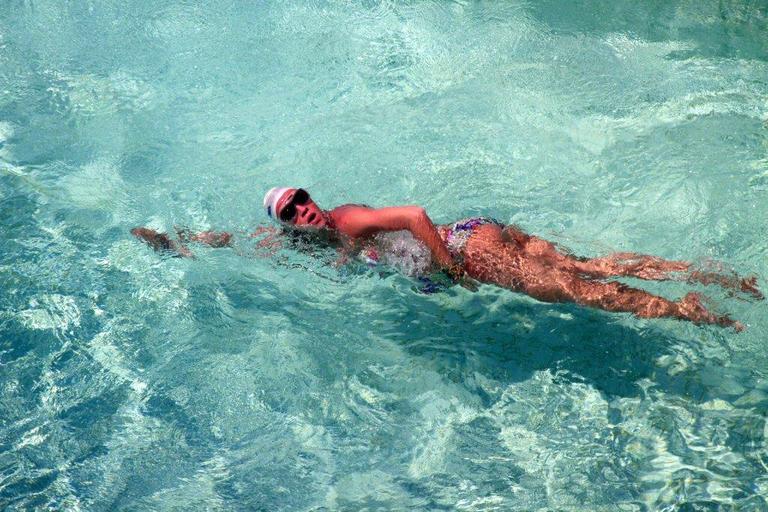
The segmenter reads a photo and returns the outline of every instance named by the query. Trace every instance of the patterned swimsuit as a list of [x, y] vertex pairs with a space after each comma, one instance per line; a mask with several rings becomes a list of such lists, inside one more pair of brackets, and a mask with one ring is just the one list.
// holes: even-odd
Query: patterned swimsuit
[[[464, 249], [475, 228], [487, 224], [492, 224], [504, 228], [503, 224], [493, 219], [485, 217], [474, 217], [458, 221], [450, 225], [443, 232], [441, 229], [441, 236], [451, 255], [456, 260], [460, 262], [463, 258]], [[377, 266], [382, 258], [377, 249], [373, 244], [361, 250], [359, 254], [362, 260], [370, 266]]]
[[[438, 292], [448, 288], [450, 284], [438, 282], [427, 276], [428, 270], [431, 266], [431, 258], [428, 250], [422, 243], [418, 249], [411, 246], [401, 247], [395, 251], [397, 257], [393, 260], [391, 253], [394, 246], [390, 242], [388, 250], [374, 244], [365, 247], [358, 253], [358, 257], [370, 267], [374, 268], [383, 263], [392, 265], [405, 274], [418, 279], [422, 283], [421, 292], [429, 294]], [[475, 217], [461, 220], [447, 226], [438, 227], [440, 234], [452, 257], [457, 262], [463, 261], [465, 247], [475, 228], [488, 223], [502, 227], [504, 226], [496, 220], [484, 217]], [[405, 253], [410, 253], [414, 248], [416, 253], [423, 251], [423, 254], [411, 254], [414, 258], [413, 262], [408, 261]], [[413, 240], [410, 234], [407, 235]]]
[[444, 240], [448, 249], [455, 261], [462, 261], [465, 247], [475, 228], [482, 225], [491, 224], [504, 228], [504, 225], [493, 219], [485, 217], [474, 217], [461, 220], [451, 225], [447, 229]]

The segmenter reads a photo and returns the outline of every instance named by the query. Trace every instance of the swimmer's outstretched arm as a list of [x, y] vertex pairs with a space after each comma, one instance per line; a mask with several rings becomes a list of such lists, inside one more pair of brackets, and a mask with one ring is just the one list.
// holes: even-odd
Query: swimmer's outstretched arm
[[186, 242], [196, 242], [215, 247], [226, 247], [231, 244], [232, 234], [225, 232], [218, 232], [208, 231], [197, 233], [192, 233], [186, 230], [177, 230], [179, 241], [171, 240], [167, 234], [158, 232], [149, 228], [142, 227], [132, 228], [131, 233], [138, 238], [146, 243], [156, 251], [172, 253], [177, 257], [194, 257], [192, 253], [185, 245]]
[[187, 242], [197, 242], [216, 248], [226, 247], [230, 245], [232, 241], [232, 234], [227, 232], [206, 231], [198, 233], [193, 233], [185, 229], [177, 229], [177, 234], [180, 240]]
[[[132, 228], [131, 233], [157, 251], [171, 253], [176, 257], [195, 257], [185, 244], [191, 242], [200, 243], [214, 248], [231, 247], [233, 240], [233, 235], [228, 232], [205, 231], [197, 233], [184, 229], [175, 229], [179, 240], [173, 240], [165, 233], [161, 233], [146, 227]], [[280, 230], [273, 227], [258, 227], [249, 237], [257, 237], [266, 234], [257, 244], [260, 248], [273, 249], [281, 244], [277, 236]]]
[[193, 257], [192, 253], [180, 242], [174, 241], [169, 238], [167, 234], [158, 232], [149, 228], [141, 227], [132, 228], [130, 233], [147, 244], [157, 252], [163, 252], [170, 253], [177, 257]]

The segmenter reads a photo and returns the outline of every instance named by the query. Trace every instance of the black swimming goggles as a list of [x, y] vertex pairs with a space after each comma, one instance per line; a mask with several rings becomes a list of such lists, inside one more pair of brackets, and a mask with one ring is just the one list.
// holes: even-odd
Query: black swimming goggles
[[291, 199], [281, 210], [278, 214], [279, 219], [283, 222], [289, 222], [293, 220], [297, 213], [296, 205], [305, 205], [310, 199], [308, 192], [303, 189], [298, 188]]

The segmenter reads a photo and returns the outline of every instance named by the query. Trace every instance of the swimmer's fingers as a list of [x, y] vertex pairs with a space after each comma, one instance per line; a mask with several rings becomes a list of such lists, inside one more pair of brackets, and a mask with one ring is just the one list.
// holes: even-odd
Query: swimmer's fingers
[[260, 249], [269, 249], [273, 250], [273, 252], [282, 247], [281, 241], [273, 236], [269, 236], [262, 240], [257, 243], [257, 247]]
[[468, 276], [462, 265], [456, 263], [444, 269], [445, 273], [450, 277], [453, 283], [457, 284], [470, 291], [474, 292], [478, 290], [479, 286], [478, 282]]
[[248, 236], [251, 238], [263, 237], [257, 241], [257, 249], [270, 249], [274, 251], [282, 247], [281, 238], [278, 231], [274, 228], [270, 227], [260, 227]]
[[215, 248], [219, 248], [229, 246], [232, 240], [232, 235], [227, 232], [203, 231], [204, 232], [195, 233], [189, 229], [176, 226], [173, 227], [179, 239], [183, 243], [196, 242], [205, 244]]

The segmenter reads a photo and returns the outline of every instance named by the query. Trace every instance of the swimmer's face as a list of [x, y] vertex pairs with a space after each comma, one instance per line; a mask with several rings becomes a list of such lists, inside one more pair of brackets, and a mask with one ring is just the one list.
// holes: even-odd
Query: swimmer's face
[[276, 209], [278, 218], [283, 222], [302, 228], [319, 229], [327, 226], [325, 216], [321, 209], [317, 206], [306, 191], [302, 189], [291, 189], [279, 199]]

